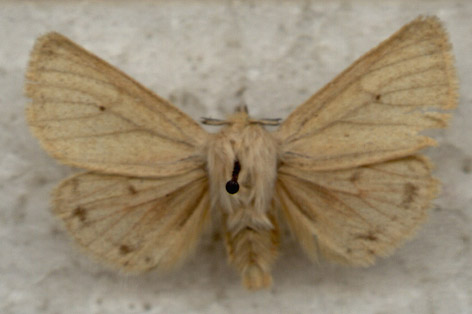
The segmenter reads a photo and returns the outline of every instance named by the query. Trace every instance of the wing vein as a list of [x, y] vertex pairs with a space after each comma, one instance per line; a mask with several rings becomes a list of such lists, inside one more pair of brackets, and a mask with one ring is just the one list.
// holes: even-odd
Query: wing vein
[[285, 155], [293, 155], [307, 159], [312, 160], [317, 160], [319, 161], [324, 160], [322, 161], [328, 160], [337, 159], [341, 157], [348, 157], [350, 156], [355, 157], [359, 155], [367, 154], [377, 152], [386, 152], [397, 151], [405, 148], [407, 147], [398, 147], [394, 149], [380, 149], [369, 151], [355, 152], [353, 153], [339, 154], [334, 157], [326, 157], [320, 158], [322, 157], [315, 158], [311, 156], [303, 154], [290, 151], [286, 152], [285, 151]]

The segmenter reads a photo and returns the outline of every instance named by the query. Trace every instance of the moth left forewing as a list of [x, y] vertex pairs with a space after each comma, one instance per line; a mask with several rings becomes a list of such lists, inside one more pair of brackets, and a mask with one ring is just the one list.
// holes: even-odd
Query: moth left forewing
[[344, 169], [410, 155], [427, 146], [435, 145], [435, 141], [429, 137], [421, 135], [420, 131], [431, 128], [441, 128], [447, 125], [449, 114], [437, 111], [455, 108], [457, 101], [457, 82], [450, 45], [446, 33], [438, 19], [434, 17], [424, 18], [420, 17], [402, 28], [398, 32], [362, 57], [299, 107], [282, 124], [275, 135], [282, 144], [281, 158], [284, 163], [308, 170], [321, 170]]
[[53, 211], [64, 222], [67, 229], [82, 249], [105, 264], [124, 271], [136, 273], [154, 268], [163, 269], [175, 266], [194, 249], [208, 216], [209, 206], [208, 186], [205, 172], [199, 168], [183, 175], [159, 179], [148, 179], [92, 173], [82, 173], [67, 179], [58, 186], [54, 192], [54, 202]]
[[372, 264], [377, 256], [386, 256], [411, 236], [425, 218], [427, 210], [437, 193], [438, 183], [430, 174], [431, 168], [429, 163], [424, 157], [413, 156], [351, 169], [320, 172], [309, 172], [288, 166], [281, 166], [276, 188], [277, 196], [290, 227], [306, 252], [311, 256], [316, 256], [318, 249], [327, 257], [346, 264], [365, 266]]

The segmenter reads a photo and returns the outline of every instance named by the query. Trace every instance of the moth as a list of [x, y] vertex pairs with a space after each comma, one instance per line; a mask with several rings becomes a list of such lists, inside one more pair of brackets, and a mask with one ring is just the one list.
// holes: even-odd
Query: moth
[[[92, 256], [113, 268], [132, 273], [169, 268], [178, 264], [194, 250], [212, 214], [219, 212], [229, 262], [241, 274], [243, 285], [250, 289], [269, 287], [272, 281], [271, 270], [278, 254], [282, 223], [287, 225], [307, 255], [315, 259], [321, 254], [327, 258], [347, 265], [366, 266], [373, 264], [377, 257], [385, 257], [409, 238], [423, 221], [438, 191], [438, 181], [432, 177], [430, 162], [418, 152], [437, 143], [420, 132], [428, 129], [445, 127], [450, 119], [447, 111], [456, 107], [458, 86], [451, 51], [446, 32], [437, 17], [418, 17], [359, 59], [294, 111], [283, 121], [251, 118], [243, 105], [224, 120], [204, 119], [203, 123], [222, 126], [216, 133], [209, 133], [188, 116], [126, 75], [58, 33], [49, 33], [39, 38], [34, 46], [26, 76], [26, 95], [33, 100], [27, 109], [27, 122], [46, 152], [62, 163], [87, 170], [64, 180], [53, 192], [53, 210], [79, 245]], [[265, 126], [280, 125], [271, 133]]]

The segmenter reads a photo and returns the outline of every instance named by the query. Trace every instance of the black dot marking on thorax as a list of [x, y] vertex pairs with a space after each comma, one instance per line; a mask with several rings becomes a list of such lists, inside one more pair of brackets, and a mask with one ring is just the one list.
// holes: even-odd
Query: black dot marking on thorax
[[239, 185], [237, 181], [231, 180], [227, 182], [225, 187], [227, 192], [230, 194], [234, 194], [238, 192], [239, 190]]
[[238, 160], [237, 159], [234, 163], [234, 165], [232, 175], [232, 179], [227, 182], [225, 187], [227, 192], [230, 194], [234, 194], [238, 192], [239, 190], [239, 186], [238, 181], [237, 183], [239, 173], [241, 169], [241, 166]]

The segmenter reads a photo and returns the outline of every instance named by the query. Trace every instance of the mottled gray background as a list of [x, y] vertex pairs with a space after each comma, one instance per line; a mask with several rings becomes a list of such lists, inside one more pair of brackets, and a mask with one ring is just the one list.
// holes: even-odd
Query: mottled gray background
[[[472, 139], [471, 132], [472, 68], [472, 2], [464, 0], [412, 1], [202, 1], [0, 1], [0, 313], [365, 313], [472, 313], [472, 211]], [[58, 164], [43, 151], [29, 133], [24, 117], [24, 109], [28, 101], [22, 94], [23, 78], [29, 52], [36, 37], [51, 30], [59, 31], [123, 70], [164, 97], [169, 99], [195, 119], [202, 116], [223, 117], [242, 101], [247, 103], [252, 114], [258, 117], [283, 117], [362, 54], [419, 14], [435, 14], [444, 21], [453, 43], [461, 86], [460, 104], [449, 129], [437, 133], [441, 147], [427, 153], [437, 165], [436, 175], [444, 182], [442, 193], [430, 213], [430, 218], [415, 238], [390, 257], [367, 269], [346, 268], [322, 262], [318, 265], [312, 265], [291, 240], [283, 243], [283, 250], [274, 270], [275, 284], [271, 290], [253, 293], [241, 288], [238, 276], [227, 265], [222, 243], [207, 237], [196, 255], [178, 271], [164, 275], [153, 273], [135, 277], [123, 277], [96, 264], [78, 251], [49, 211], [49, 191], [63, 178], [74, 170]]]

